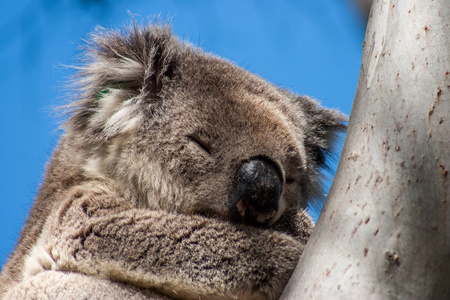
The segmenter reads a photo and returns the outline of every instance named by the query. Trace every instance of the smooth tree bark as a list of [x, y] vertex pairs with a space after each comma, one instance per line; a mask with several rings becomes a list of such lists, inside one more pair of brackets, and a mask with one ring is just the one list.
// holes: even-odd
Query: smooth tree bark
[[281, 299], [450, 299], [450, 74], [450, 0], [375, 0], [372, 7], [363, 48], [362, 66], [346, 139], [335, 179], [315, 230], [295, 271]]

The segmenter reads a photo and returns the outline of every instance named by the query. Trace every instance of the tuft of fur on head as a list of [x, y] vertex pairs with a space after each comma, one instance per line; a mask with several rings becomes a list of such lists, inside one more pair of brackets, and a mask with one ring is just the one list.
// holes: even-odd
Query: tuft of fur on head
[[131, 131], [143, 116], [139, 108], [141, 102], [152, 100], [157, 104], [157, 92], [161, 88], [164, 75], [171, 76], [171, 68], [174, 58], [174, 53], [179, 51], [180, 44], [172, 34], [169, 27], [156, 25], [140, 26], [134, 23], [128, 29], [112, 31], [99, 27], [91, 34], [90, 41], [85, 50], [85, 55], [82, 60], [84, 66], [78, 67], [81, 71], [75, 79], [75, 85], [78, 92], [77, 99], [66, 107], [72, 111], [72, 115], [65, 125], [67, 131], [82, 131], [97, 139], [106, 139]]

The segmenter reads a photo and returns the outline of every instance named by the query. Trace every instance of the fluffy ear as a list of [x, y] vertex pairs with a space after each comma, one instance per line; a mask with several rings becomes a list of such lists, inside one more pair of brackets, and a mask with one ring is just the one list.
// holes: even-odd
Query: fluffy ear
[[324, 166], [325, 160], [325, 154], [329, 154], [333, 152], [334, 143], [338, 133], [345, 132], [347, 126], [343, 123], [348, 121], [348, 118], [337, 110], [327, 109], [320, 106], [318, 102], [307, 97], [298, 97], [296, 100], [301, 106], [307, 117], [307, 123], [305, 145], [311, 157], [314, 159], [318, 166]]
[[86, 131], [98, 138], [106, 139], [133, 129], [143, 116], [142, 107], [144, 103], [150, 106], [158, 103], [158, 94], [166, 81], [172, 78], [176, 64], [176, 54], [181, 45], [171, 33], [169, 27], [155, 26], [150, 25], [142, 28], [135, 24], [125, 31], [112, 31], [99, 28], [92, 34], [83, 58], [84, 66], [80, 67], [80, 73], [76, 78], [75, 82], [78, 100], [69, 106], [74, 111], [67, 124], [68, 130]]

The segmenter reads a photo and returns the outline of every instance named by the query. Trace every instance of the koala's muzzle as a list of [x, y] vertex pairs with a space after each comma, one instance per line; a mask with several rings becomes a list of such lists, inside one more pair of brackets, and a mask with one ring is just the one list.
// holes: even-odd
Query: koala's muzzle
[[261, 224], [269, 222], [277, 213], [279, 206], [279, 202], [282, 190], [282, 181], [280, 172], [276, 164], [270, 160], [265, 158], [255, 158], [243, 163], [239, 168], [236, 192], [234, 200], [234, 207], [246, 222]]

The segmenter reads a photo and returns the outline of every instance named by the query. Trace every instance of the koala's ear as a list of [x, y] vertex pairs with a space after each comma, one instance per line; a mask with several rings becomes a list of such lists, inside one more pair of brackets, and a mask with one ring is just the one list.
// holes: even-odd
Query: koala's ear
[[179, 51], [181, 45], [171, 33], [170, 28], [161, 26], [150, 26], [143, 27], [133, 24], [130, 28], [124, 31], [114, 31], [98, 28], [91, 36], [91, 40], [85, 50], [85, 55], [83, 59], [84, 66], [80, 67], [81, 72], [76, 78], [75, 83], [78, 100], [71, 104], [73, 113], [67, 125], [76, 130], [87, 130], [96, 135], [101, 135], [104, 139], [127, 131], [137, 124], [142, 115], [143, 104], [147, 104], [146, 107], [157, 104], [158, 96], [166, 81], [172, 79], [176, 65], [176, 55]]
[[324, 108], [319, 105], [318, 102], [307, 97], [297, 97], [296, 102], [300, 104], [304, 113], [305, 113], [307, 125], [305, 131], [306, 138], [305, 141], [305, 145], [310, 155], [317, 165], [323, 165], [325, 162], [325, 155], [333, 152], [334, 143], [338, 133], [345, 132], [347, 126], [343, 123], [348, 121], [348, 118], [343, 114], [336, 110]]

